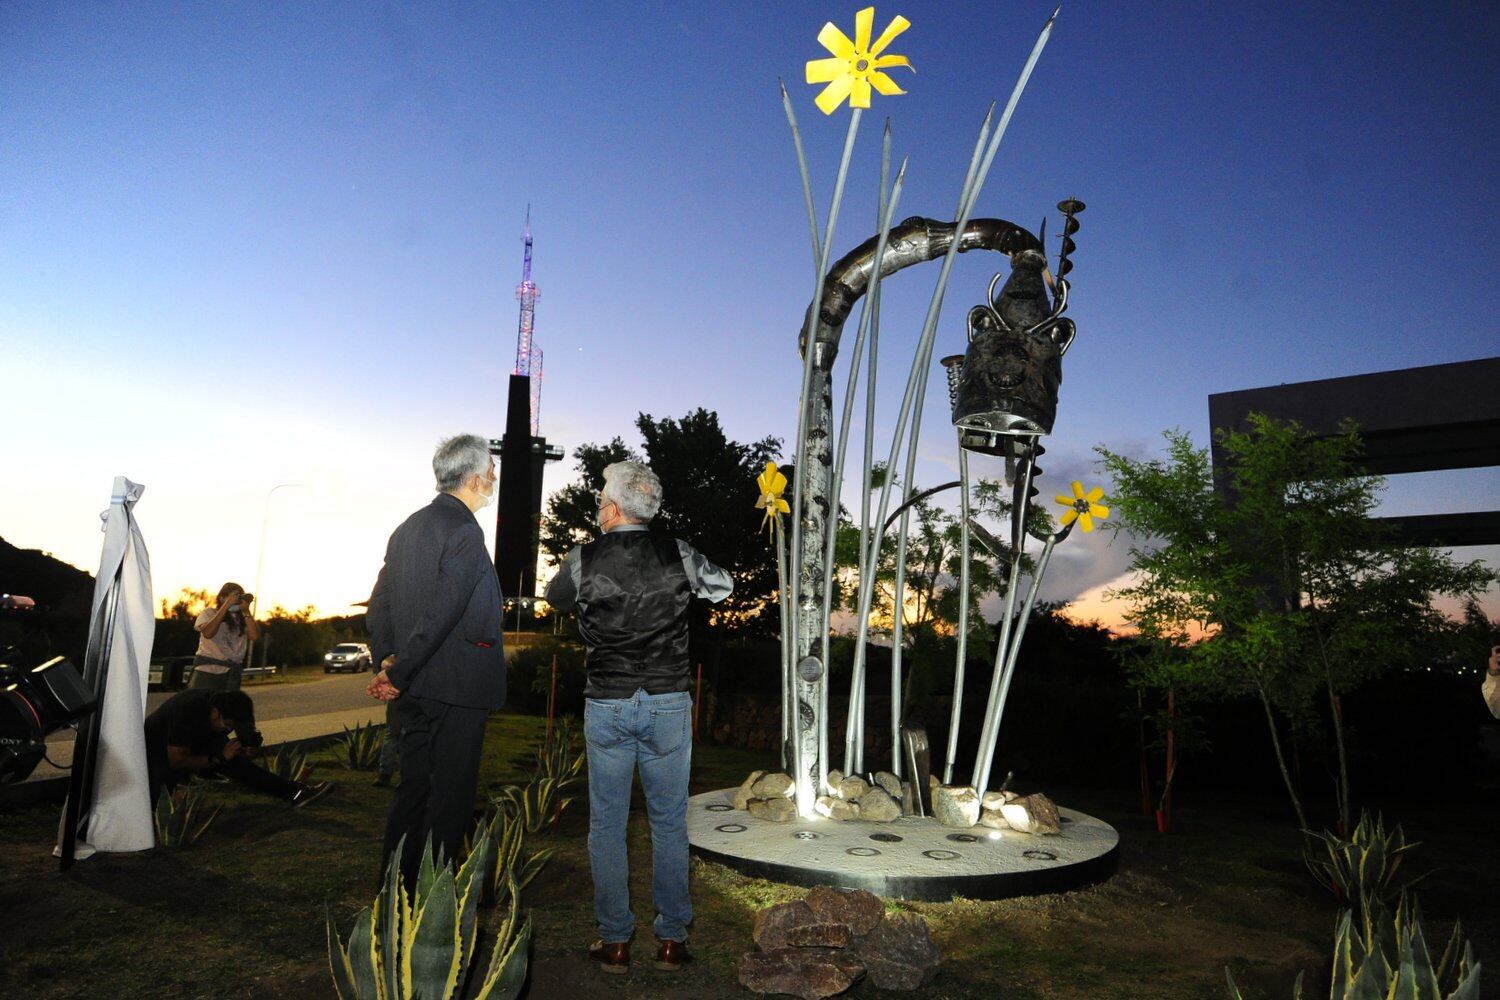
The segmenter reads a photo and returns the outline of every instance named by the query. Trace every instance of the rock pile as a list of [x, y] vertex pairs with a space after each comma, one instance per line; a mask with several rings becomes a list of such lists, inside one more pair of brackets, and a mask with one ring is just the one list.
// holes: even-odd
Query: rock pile
[[874, 987], [885, 990], [915, 990], [931, 982], [940, 964], [940, 955], [921, 916], [903, 913], [886, 914], [881, 900], [869, 892], [821, 887], [811, 890], [805, 899], [772, 906], [758, 913], [752, 934], [758, 950], [743, 955], [739, 967], [739, 983], [751, 991], [764, 994], [785, 994], [815, 1000], [841, 994], [864, 975]]
[[[868, 779], [858, 776], [845, 776], [835, 769], [829, 773], [829, 793], [818, 798], [815, 807], [819, 815], [839, 820], [863, 820], [886, 823], [910, 813], [911, 787], [889, 772], [877, 772]], [[747, 811], [753, 816], [775, 822], [787, 822], [796, 816], [791, 800], [795, 793], [793, 780], [787, 774], [756, 771], [751, 774], [736, 792], [733, 801], [734, 808]]]
[[1058, 835], [1062, 833], [1061, 818], [1056, 805], [1045, 795], [1038, 793], [1022, 796], [1010, 791], [987, 792], [981, 799], [972, 786], [944, 786], [934, 778], [932, 782], [933, 816], [945, 826], [964, 828], [980, 825], [990, 828], [1042, 835]]

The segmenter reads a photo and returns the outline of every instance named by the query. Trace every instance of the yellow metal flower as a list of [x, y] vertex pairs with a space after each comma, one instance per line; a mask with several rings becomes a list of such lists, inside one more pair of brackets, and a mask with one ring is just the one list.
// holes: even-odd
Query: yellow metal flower
[[853, 108], [869, 109], [872, 87], [887, 97], [906, 93], [882, 69], [897, 66], [912, 68], [906, 56], [880, 54], [911, 23], [898, 14], [872, 46], [871, 39], [875, 9], [869, 6], [856, 14], [856, 38], [852, 41], [831, 22], [825, 24], [817, 39], [834, 57], [807, 61], [806, 80], [809, 84], [828, 83], [816, 99], [816, 104], [825, 115], [831, 115], [847, 97]]
[[787, 485], [787, 478], [777, 468], [774, 462], [768, 461], [765, 469], [756, 479], [760, 494], [755, 504], [755, 508], [766, 510], [762, 525], [773, 534], [781, 514], [790, 512], [789, 504], [781, 497]]
[[1098, 503], [1104, 496], [1103, 488], [1097, 486], [1085, 493], [1081, 482], [1075, 480], [1072, 484], [1073, 496], [1057, 495], [1055, 499], [1058, 504], [1068, 508], [1061, 516], [1060, 521], [1061, 526], [1066, 527], [1076, 519], [1084, 533], [1091, 532], [1094, 527], [1094, 519], [1104, 520], [1109, 517], [1110, 509]]

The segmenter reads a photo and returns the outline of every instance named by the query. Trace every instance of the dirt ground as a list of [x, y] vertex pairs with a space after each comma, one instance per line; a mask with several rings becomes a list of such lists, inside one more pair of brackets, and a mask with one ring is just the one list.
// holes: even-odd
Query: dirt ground
[[[50, 854], [59, 808], [46, 805], [0, 810], [0, 997], [21, 1000], [117, 997], [302, 999], [332, 997], [325, 942], [325, 912], [346, 932], [353, 914], [372, 900], [387, 791], [370, 786], [371, 775], [342, 770], [328, 753], [318, 758], [317, 775], [340, 783], [334, 795], [301, 812], [223, 785], [208, 789], [223, 810], [212, 829], [193, 847], [90, 859], [60, 875]], [[1003, 901], [890, 904], [925, 916], [945, 957], [939, 977], [922, 995], [937, 998], [1203, 998], [1224, 996], [1224, 968], [1231, 967], [1247, 997], [1285, 998], [1298, 971], [1306, 970], [1308, 996], [1326, 991], [1326, 960], [1337, 907], [1308, 877], [1299, 855], [1299, 837], [1277, 799], [1179, 795], [1172, 832], [1161, 836], [1132, 803], [1129, 790], [1047, 789], [1057, 800], [1115, 823], [1122, 837], [1120, 871], [1105, 884], [1076, 892]], [[744, 877], [711, 863], [693, 862], [693, 965], [674, 976], [641, 961], [624, 977], [604, 977], [588, 963], [583, 950], [594, 935], [586, 843], [586, 800], [570, 805], [556, 832], [537, 837], [532, 846], [554, 846], [557, 852], [524, 896], [535, 922], [529, 998], [710, 998], [748, 995], [737, 984], [736, 963], [748, 948], [755, 912], [770, 903], [800, 897], [802, 890]], [[1500, 883], [1489, 864], [1500, 804], [1490, 801], [1374, 803], [1424, 845], [1411, 855], [1413, 873], [1436, 869], [1419, 889], [1430, 938], [1445, 938], [1454, 917], [1462, 917], [1480, 962], [1500, 961]], [[522, 779], [527, 748], [540, 738], [543, 719], [506, 715], [491, 724], [481, 790]], [[642, 929], [635, 954], [650, 958], [649, 832], [638, 800], [630, 824], [633, 900]], [[748, 770], [768, 764], [760, 755], [702, 745], [695, 750], [694, 792], [735, 784]], [[850, 997], [895, 996], [857, 983]]]

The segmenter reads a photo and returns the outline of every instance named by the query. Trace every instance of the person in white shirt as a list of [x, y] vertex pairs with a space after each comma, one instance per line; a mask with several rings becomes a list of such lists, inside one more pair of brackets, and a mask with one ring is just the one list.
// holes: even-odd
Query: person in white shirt
[[239, 584], [227, 581], [220, 590], [213, 606], [207, 607], [197, 617], [194, 626], [200, 637], [189, 687], [216, 690], [239, 690], [249, 646], [260, 638], [261, 630], [250, 609], [255, 596], [245, 592]]

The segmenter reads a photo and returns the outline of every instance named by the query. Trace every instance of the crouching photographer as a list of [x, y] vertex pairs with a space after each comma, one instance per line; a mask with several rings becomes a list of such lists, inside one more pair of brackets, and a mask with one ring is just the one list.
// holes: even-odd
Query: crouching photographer
[[248, 758], [258, 755], [264, 739], [255, 727], [253, 701], [242, 691], [219, 691], [190, 688], [172, 696], [145, 719], [145, 733], [151, 802], [156, 805], [163, 790], [170, 790], [193, 775], [208, 776], [219, 775], [241, 783], [254, 790], [289, 802], [299, 808], [323, 796], [331, 787], [331, 782], [308, 784], [291, 781], [262, 768]]

